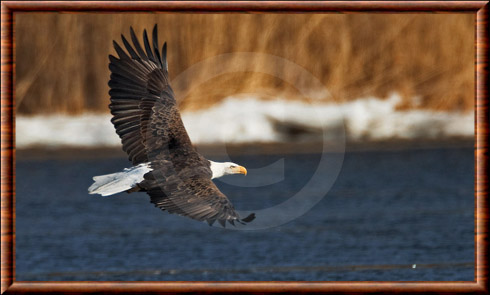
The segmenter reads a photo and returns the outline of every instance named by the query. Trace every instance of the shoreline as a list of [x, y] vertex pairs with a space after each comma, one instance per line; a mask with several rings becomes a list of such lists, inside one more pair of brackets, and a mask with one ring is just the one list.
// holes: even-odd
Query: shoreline
[[[258, 143], [236, 144], [205, 144], [195, 145], [198, 151], [206, 156], [217, 156], [225, 154], [232, 155], [289, 154], [322, 153], [322, 142], [291, 142], [289, 143]], [[427, 149], [474, 148], [475, 143], [474, 139], [462, 138], [457, 138], [453, 139], [421, 140], [396, 140], [364, 142], [345, 142], [345, 153], [360, 152], [395, 151]], [[80, 159], [101, 158], [126, 158], [127, 156], [121, 147], [96, 147], [92, 148], [80, 147], [35, 147], [16, 149], [16, 160], [47, 159], [63, 159], [76, 158]], [[326, 149], [335, 152], [341, 152], [342, 147], [337, 144], [332, 144], [326, 143]]]

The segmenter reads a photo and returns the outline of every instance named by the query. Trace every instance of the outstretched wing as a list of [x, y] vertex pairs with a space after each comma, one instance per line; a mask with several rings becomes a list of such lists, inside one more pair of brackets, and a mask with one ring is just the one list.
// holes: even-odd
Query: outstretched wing
[[201, 167], [190, 167], [176, 172], [172, 164], [167, 161], [154, 161], [151, 166], [157, 169], [145, 175], [146, 180], [141, 185], [151, 187], [146, 191], [151, 197], [151, 201], [155, 206], [172, 213], [191, 218], [200, 221], [207, 221], [211, 226], [216, 220], [224, 227], [227, 221], [231, 224], [235, 225], [235, 221], [243, 224], [252, 221], [256, 216], [252, 214], [241, 220], [239, 215], [235, 210], [232, 204], [227, 198], [216, 186], [210, 178], [208, 170]]
[[[231, 222], [240, 219], [230, 201], [219, 190], [211, 180], [210, 163], [195, 150], [183, 125], [169, 81], [166, 57], [166, 43], [162, 48], [162, 55], [158, 49], [157, 28], [155, 24], [151, 46], [145, 29], [143, 36], [144, 50], [131, 27], [130, 31], [133, 47], [122, 35], [122, 40], [127, 53], [114, 40], [114, 46], [119, 58], [109, 55], [111, 75], [109, 83], [111, 100], [109, 107], [113, 116], [112, 121], [121, 140], [125, 151], [134, 165], [150, 162], [153, 170], [145, 175], [145, 181], [139, 185], [150, 194], [153, 204], [164, 210], [199, 220], [206, 220], [211, 223], [218, 219], [222, 224], [227, 220]], [[250, 221], [254, 217], [248, 216], [244, 221]]]
[[[164, 113], [180, 119], [173, 92], [169, 84], [166, 56], [166, 42], [163, 47], [161, 56], [158, 49], [157, 30], [156, 25], [153, 31], [153, 52], [146, 31], [143, 36], [145, 51], [141, 46], [132, 28], [130, 29], [131, 37], [134, 47], [122, 36], [122, 41], [129, 55], [114, 41], [114, 46], [119, 58], [109, 55], [111, 75], [109, 83], [111, 100], [109, 107], [113, 116], [111, 121], [114, 125], [123, 145], [123, 149], [129, 156], [134, 165], [150, 161], [147, 154], [160, 146], [155, 147], [147, 145], [148, 136], [153, 134], [147, 130], [154, 113], [153, 108], [159, 108]], [[179, 134], [180, 138], [176, 138], [180, 146], [190, 145], [190, 141], [182, 124], [165, 125], [165, 133]]]

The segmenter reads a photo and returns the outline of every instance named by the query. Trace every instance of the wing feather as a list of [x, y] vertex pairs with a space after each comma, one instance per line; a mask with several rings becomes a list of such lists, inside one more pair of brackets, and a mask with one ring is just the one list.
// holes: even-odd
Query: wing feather
[[153, 41], [153, 48], [156, 58], [157, 62], [158, 62], [160, 67], [163, 68], [163, 62], [162, 62], [158, 48], [158, 37], [157, 28], [158, 27], [154, 26], [152, 35]]
[[146, 29], [145, 29], [143, 33], [143, 40], [146, 53], [147, 56], [149, 60], [155, 63], [157, 63], [157, 61], [156, 61], [150, 46]]
[[134, 165], [150, 162], [153, 170], [145, 175], [145, 180], [138, 185], [150, 195], [152, 203], [163, 210], [202, 221], [206, 221], [211, 224], [217, 220], [224, 226], [228, 220], [232, 225], [236, 221], [251, 220], [250, 216], [241, 219], [226, 196], [221, 192], [212, 181], [209, 161], [204, 158], [195, 150], [185, 129], [178, 110], [173, 91], [169, 84], [166, 55], [167, 48], [165, 43], [160, 54], [158, 47], [158, 35], [156, 25], [152, 33], [152, 42], [150, 43], [146, 29], [143, 33], [143, 48], [131, 27], [130, 30], [131, 43], [123, 36], [121, 37], [126, 53], [117, 42], [113, 42], [118, 57], [109, 55], [109, 67], [111, 74], [109, 83], [111, 100], [109, 107], [113, 116], [111, 120], [121, 140], [123, 148]]
[[212, 225], [217, 219], [222, 226], [227, 220], [231, 225], [236, 221], [242, 223], [246, 222], [244, 220], [252, 221], [254, 218], [251, 214], [245, 218], [241, 219], [239, 215], [235, 210], [232, 204], [228, 199], [216, 186], [211, 179], [210, 171], [201, 166], [194, 166], [190, 163], [187, 168], [181, 169], [174, 166], [175, 161], [167, 159], [173, 159], [170, 152], [165, 160], [156, 161], [152, 162], [153, 171], [145, 175], [145, 181], [140, 184], [147, 192], [151, 197], [151, 202], [157, 207], [166, 210], [170, 213], [186, 216], [199, 221], [206, 221]]
[[113, 45], [120, 59], [125, 60], [129, 59], [129, 57], [119, 45], [116, 41], [113, 41]]
[[121, 38], [126, 49], [130, 54], [131, 58], [136, 60], [140, 60], [140, 57], [138, 55], [131, 46], [124, 36], [124, 35], [121, 34]]
[[139, 55], [139, 58], [144, 60], [148, 61], [148, 59], [139, 42], [138, 38], [136, 36], [132, 27], [130, 27], [130, 31], [131, 39], [135, 48]]

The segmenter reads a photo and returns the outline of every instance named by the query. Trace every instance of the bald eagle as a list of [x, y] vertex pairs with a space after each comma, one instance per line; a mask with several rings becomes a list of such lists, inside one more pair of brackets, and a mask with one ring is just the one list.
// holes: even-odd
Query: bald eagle
[[113, 40], [113, 44], [118, 56], [109, 55], [109, 68], [111, 72], [109, 86], [111, 120], [122, 142], [122, 148], [128, 154], [133, 166], [121, 172], [93, 177], [94, 183], [88, 188], [89, 194], [111, 195], [121, 192], [146, 192], [155, 206], [163, 210], [200, 221], [207, 221], [211, 226], [216, 220], [224, 227], [227, 221], [231, 224], [238, 222], [244, 224], [251, 221], [256, 217], [253, 213], [242, 219], [226, 196], [217, 188], [212, 179], [231, 174], [246, 174], [248, 170], [237, 164], [229, 162], [221, 163], [208, 160], [198, 153], [193, 146], [182, 122], [172, 88], [169, 84], [168, 67], [166, 57], [167, 45], [165, 42], [160, 53], [158, 49], [157, 25], [153, 30], [151, 46], [145, 29], [143, 35], [143, 49], [131, 27], [130, 34], [133, 46], [121, 35], [126, 52]]

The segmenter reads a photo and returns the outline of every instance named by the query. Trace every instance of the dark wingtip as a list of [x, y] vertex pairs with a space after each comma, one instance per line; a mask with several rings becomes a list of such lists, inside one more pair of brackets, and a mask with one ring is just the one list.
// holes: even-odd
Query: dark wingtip
[[126, 49], [130, 55], [132, 59], [140, 59], [139, 57], [133, 49], [127, 40], [124, 36], [125, 35], [121, 34], [121, 38]]
[[249, 223], [250, 222], [254, 220], [256, 216], [255, 217], [255, 213], [252, 213], [246, 217], [240, 220], [243, 222]]
[[210, 219], [206, 220], [209, 226], [212, 226], [216, 220], [214, 219]]
[[136, 35], [132, 26], [130, 26], [130, 35], [132, 39], [136, 38]]
[[148, 30], [144, 29], [143, 34], [143, 39], [144, 45], [146, 52], [147, 57], [148, 55], [149, 60], [153, 61], [153, 62], [157, 63], [157, 62], [153, 54], [150, 44], [147, 31]]
[[120, 59], [118, 59], [118, 58], [111, 54], [109, 54], [109, 61], [111, 62], [115, 62]]
[[158, 47], [158, 34], [157, 25], [156, 23], [153, 29], [152, 36], [153, 40], [152, 41], [154, 54], [158, 64], [162, 67], [163, 67], [163, 63]]
[[119, 59], [129, 59], [129, 57], [123, 50], [115, 40], [113, 40], [113, 45], [119, 57]]

